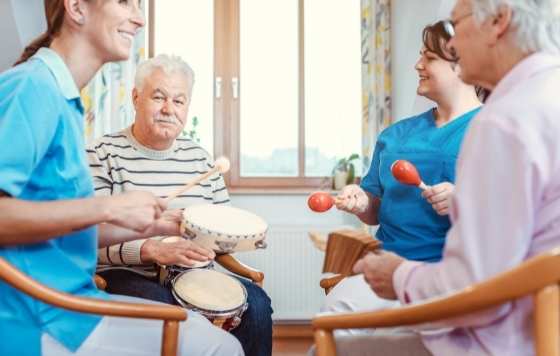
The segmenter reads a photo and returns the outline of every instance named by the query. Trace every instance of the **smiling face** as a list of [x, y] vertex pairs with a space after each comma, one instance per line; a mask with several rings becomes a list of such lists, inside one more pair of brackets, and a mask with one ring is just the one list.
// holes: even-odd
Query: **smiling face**
[[83, 29], [97, 52], [101, 54], [102, 59], [104, 62], [124, 60], [128, 58], [134, 39], [136, 33], [144, 24], [144, 20], [138, 0], [99, 0], [85, 2], [84, 10], [86, 11], [87, 19]]
[[190, 97], [188, 80], [185, 75], [179, 72], [168, 73], [157, 67], [144, 79], [142, 87], [133, 89], [133, 101], [136, 112], [136, 117], [133, 130], [134, 136], [139, 142], [147, 147], [160, 150], [169, 148], [181, 133], [186, 124]]
[[419, 79], [417, 90], [417, 94], [428, 98], [432, 100], [435, 100], [443, 94], [453, 89], [459, 80], [458, 75], [453, 63], [443, 59], [433, 52], [430, 51], [423, 47], [420, 52], [420, 57], [415, 66], [418, 73]]

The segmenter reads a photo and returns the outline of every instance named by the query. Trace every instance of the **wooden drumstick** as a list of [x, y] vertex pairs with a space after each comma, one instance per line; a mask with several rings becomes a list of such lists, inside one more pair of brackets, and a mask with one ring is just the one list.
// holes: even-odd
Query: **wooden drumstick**
[[166, 198], [166, 202], [168, 203], [183, 193], [196, 185], [213, 174], [218, 172], [222, 174], [226, 173], [230, 169], [230, 164], [229, 160], [225, 157], [221, 157], [217, 159], [216, 158], [214, 167], [207, 172], [200, 175], [177, 190], [171, 194]]

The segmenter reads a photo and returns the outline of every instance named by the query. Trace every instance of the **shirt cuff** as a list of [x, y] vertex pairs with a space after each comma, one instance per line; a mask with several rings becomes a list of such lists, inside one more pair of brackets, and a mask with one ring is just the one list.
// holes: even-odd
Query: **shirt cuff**
[[410, 277], [414, 269], [424, 264], [422, 262], [412, 261], [407, 260], [400, 264], [395, 271], [393, 275], [393, 285], [398, 298], [402, 305], [411, 303], [411, 301], [406, 291], [407, 284]]
[[146, 240], [147, 239], [142, 239], [138, 240], [135, 240], [124, 243], [121, 246], [120, 256], [122, 259], [123, 264], [128, 265], [142, 265], [143, 263], [141, 260], [141, 247]]

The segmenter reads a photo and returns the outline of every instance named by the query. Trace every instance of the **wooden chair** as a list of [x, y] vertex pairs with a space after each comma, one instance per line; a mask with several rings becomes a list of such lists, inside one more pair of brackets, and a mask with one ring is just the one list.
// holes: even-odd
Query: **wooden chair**
[[312, 323], [318, 356], [336, 356], [336, 347], [332, 332], [336, 329], [357, 328], [373, 328], [404, 326], [437, 321], [476, 312], [502, 304], [525, 296], [532, 295], [534, 299], [534, 344], [537, 356], [560, 356], [560, 247], [551, 251], [527, 260], [519, 266], [486, 281], [470, 286], [461, 291], [444, 298], [439, 298], [423, 304], [406, 306], [399, 308], [378, 311], [321, 316], [313, 319]]
[[[242, 277], [244, 277], [250, 280], [261, 287], [263, 286], [264, 277], [264, 273], [242, 263], [229, 254], [216, 255], [215, 261], [227, 270]], [[102, 290], [105, 290], [107, 286], [107, 282], [105, 280], [102, 276], [96, 274], [94, 277], [94, 280], [97, 287]]]
[[179, 327], [179, 322], [187, 319], [187, 314], [182, 308], [174, 306], [162, 305], [149, 305], [136, 303], [116, 302], [104, 301], [92, 298], [78, 297], [70, 294], [57, 291], [35, 281], [20, 271], [4, 259], [0, 257], [0, 279], [4, 281], [13, 287], [34, 298], [51, 305], [70, 310], [85, 313], [111, 316], [163, 320], [163, 333], [161, 351], [161, 356], [172, 356], [177, 354], [177, 346]]
[[233, 256], [229, 254], [216, 255], [215, 261], [227, 270], [242, 277], [249, 279], [254, 283], [262, 287], [264, 280], [264, 273], [244, 264], [239, 261]]

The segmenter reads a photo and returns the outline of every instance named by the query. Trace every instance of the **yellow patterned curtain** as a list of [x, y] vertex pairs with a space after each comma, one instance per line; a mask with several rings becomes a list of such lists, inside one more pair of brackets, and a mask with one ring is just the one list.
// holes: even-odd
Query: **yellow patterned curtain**
[[[134, 85], [134, 77], [137, 64], [145, 58], [145, 27], [136, 35], [131, 55], [128, 61], [109, 63], [103, 66], [86, 87], [82, 89], [81, 95], [85, 111], [85, 137], [87, 143], [105, 134], [117, 131], [124, 128], [132, 123], [134, 116], [134, 112], [131, 99], [131, 92]], [[141, 2], [143, 7], [145, 2]]]
[[378, 133], [392, 123], [391, 108], [391, 59], [390, 36], [390, 0], [361, 0], [361, 23], [362, 45], [362, 101], [363, 105], [362, 130], [362, 146], [364, 174], [369, 168], [374, 147]]

